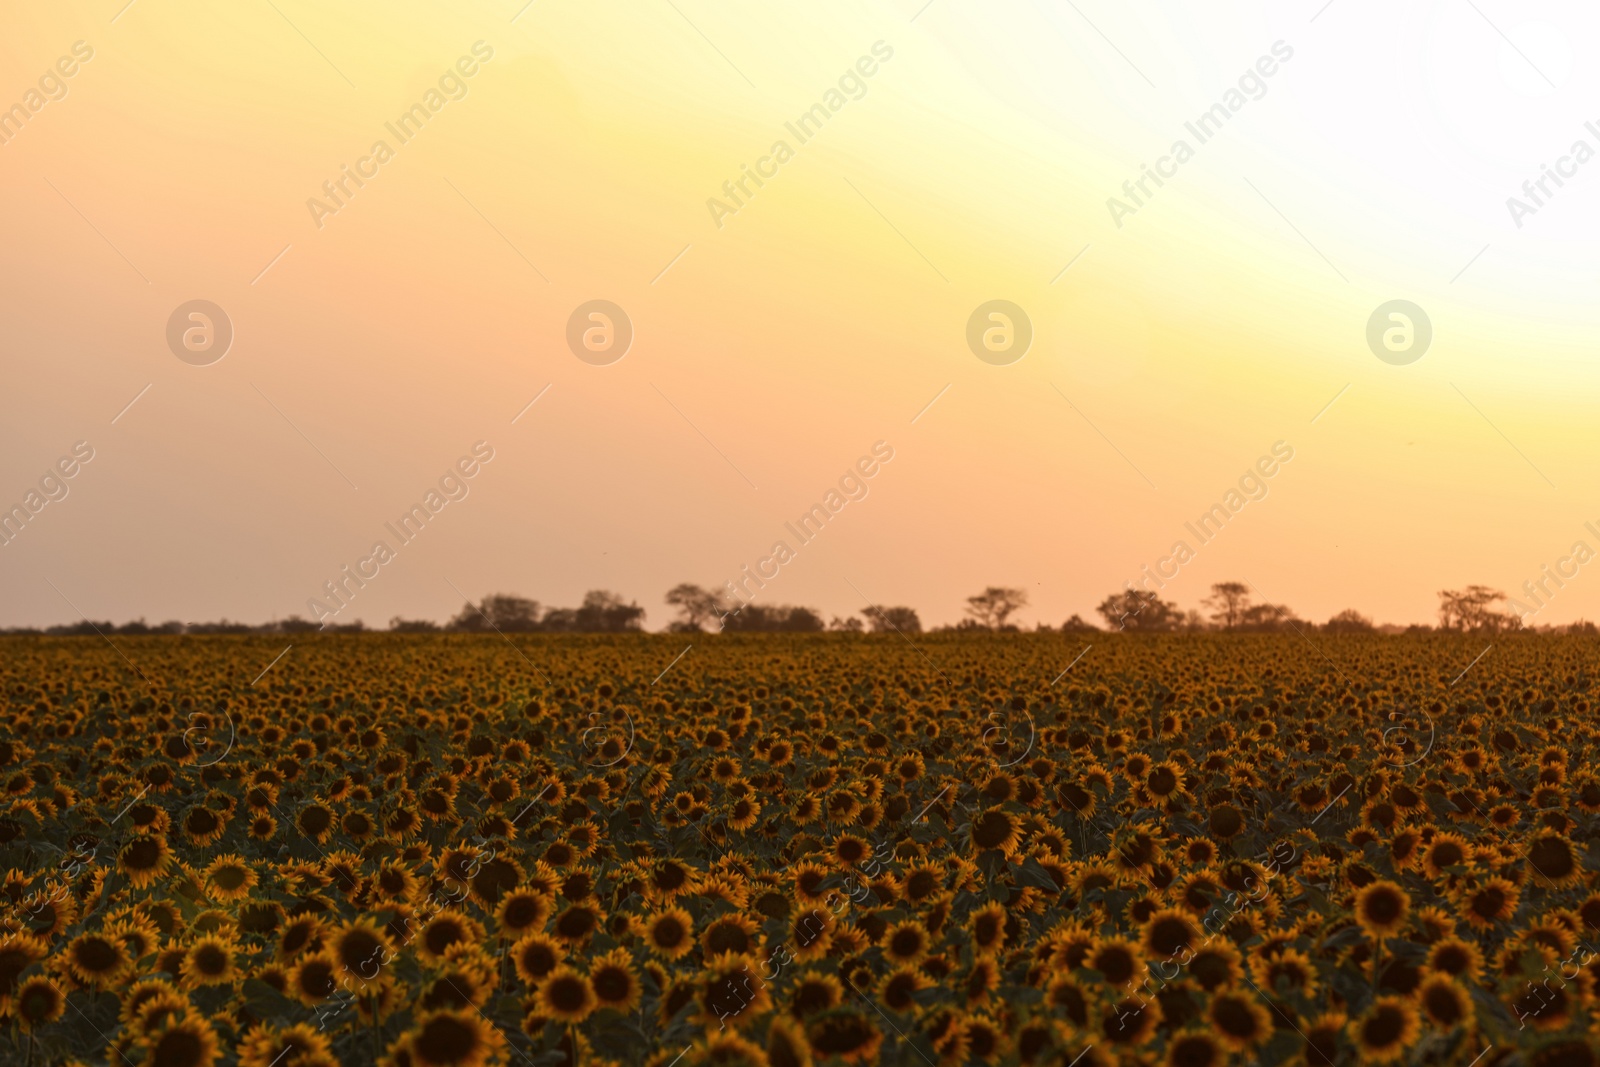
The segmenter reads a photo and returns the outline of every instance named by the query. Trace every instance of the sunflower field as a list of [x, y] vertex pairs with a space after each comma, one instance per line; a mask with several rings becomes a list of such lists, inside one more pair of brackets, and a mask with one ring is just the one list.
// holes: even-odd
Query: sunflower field
[[484, 1067], [488, 1065], [803, 1065], [1436, 1064], [1578, 1067], [1600, 1063], [1600, 814], [1594, 638], [1574, 637], [1375, 636], [892, 635], [302, 635], [285, 649], [268, 637], [3, 637], [0, 661], [0, 1064], [150, 1067]]

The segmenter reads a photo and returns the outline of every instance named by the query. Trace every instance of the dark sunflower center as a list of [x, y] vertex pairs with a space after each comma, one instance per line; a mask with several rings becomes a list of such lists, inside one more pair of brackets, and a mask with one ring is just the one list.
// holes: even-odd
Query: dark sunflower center
[[229, 954], [217, 945], [207, 944], [201, 946], [194, 955], [194, 960], [197, 970], [208, 976], [215, 976], [225, 972], [229, 963]]
[[1256, 1034], [1258, 1022], [1255, 1016], [1244, 1005], [1233, 999], [1227, 998], [1214, 1002], [1212, 1017], [1222, 1031], [1233, 1037], [1242, 1039], [1252, 1037]]
[[153, 1067], [196, 1067], [205, 1059], [205, 1046], [200, 1036], [188, 1030], [178, 1029], [164, 1034], [154, 1048], [150, 1061]]
[[102, 938], [94, 937], [86, 940], [79, 945], [75, 954], [79, 965], [91, 973], [100, 973], [114, 969], [120, 958], [120, 953], [112, 943]]
[[676, 918], [668, 917], [660, 920], [656, 923], [653, 933], [654, 940], [658, 946], [665, 948], [675, 947], [682, 942], [684, 935], [684, 930], [680, 922]]
[[1404, 1019], [1400, 1012], [1386, 1006], [1365, 1023], [1362, 1029], [1363, 1042], [1370, 1048], [1383, 1049], [1398, 1042], [1404, 1031]]
[[585, 986], [581, 978], [564, 977], [552, 981], [549, 986], [549, 998], [552, 1005], [564, 1012], [571, 1012], [579, 1010], [583, 1007], [587, 999]]
[[632, 989], [632, 981], [627, 971], [619, 967], [606, 966], [596, 971], [590, 978], [596, 992], [600, 999], [609, 1003], [617, 1003], [627, 999]]
[[418, 1050], [427, 1061], [437, 1063], [458, 1061], [466, 1058], [478, 1045], [478, 1035], [476, 1029], [468, 1022], [451, 1015], [440, 1015], [429, 1020], [416, 1038]]

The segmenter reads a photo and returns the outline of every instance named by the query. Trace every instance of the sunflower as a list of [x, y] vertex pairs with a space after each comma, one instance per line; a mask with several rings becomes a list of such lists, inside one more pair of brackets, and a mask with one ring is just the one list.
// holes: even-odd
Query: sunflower
[[1475, 982], [1481, 978], [1483, 970], [1483, 954], [1476, 943], [1452, 936], [1437, 942], [1429, 951], [1426, 962], [1429, 969], [1469, 982]]
[[121, 941], [101, 933], [88, 932], [79, 935], [65, 947], [64, 954], [66, 967], [74, 979], [83, 985], [92, 988], [107, 988], [121, 982], [133, 969], [134, 963]]
[[641, 994], [640, 981], [631, 966], [632, 958], [626, 949], [619, 947], [595, 959], [590, 966], [589, 980], [600, 1007], [611, 1008], [626, 1015], [638, 1004]]
[[904, 1014], [913, 1012], [917, 1006], [914, 997], [917, 992], [933, 987], [933, 983], [921, 969], [902, 965], [890, 971], [884, 978], [878, 988], [881, 1001], [892, 1011]]
[[1307, 1067], [1332, 1067], [1341, 1062], [1341, 1038], [1346, 1029], [1347, 1017], [1341, 1012], [1332, 1012], [1320, 1015], [1310, 1021], [1305, 1030], [1306, 1047], [1304, 1053], [1304, 1060]]
[[23, 981], [14, 994], [12, 1010], [22, 1031], [29, 1033], [62, 1017], [66, 1009], [66, 996], [48, 977], [34, 976]]
[[158, 834], [135, 836], [118, 851], [117, 869], [133, 888], [140, 889], [148, 888], [166, 874], [173, 862], [173, 854], [164, 835]]
[[1422, 835], [1416, 828], [1406, 828], [1395, 833], [1390, 837], [1389, 848], [1391, 861], [1396, 871], [1404, 871], [1416, 868], [1421, 862]]
[[482, 1008], [493, 994], [496, 983], [496, 960], [485, 956], [480, 946], [456, 945], [449, 950], [447, 963], [443, 968], [435, 971], [420, 1000], [422, 1010]]
[[1445, 876], [1450, 869], [1470, 865], [1472, 856], [1471, 847], [1465, 838], [1453, 833], [1443, 832], [1435, 834], [1422, 853], [1422, 868], [1430, 879], [1437, 880]]
[[964, 1028], [968, 1058], [987, 1064], [996, 1064], [1007, 1050], [1006, 1033], [991, 1019], [982, 1015], [974, 1015], [967, 1018]]
[[517, 974], [530, 986], [537, 986], [565, 957], [565, 950], [559, 942], [542, 934], [530, 933], [517, 942], [511, 949], [511, 955]]
[[1004, 945], [1007, 937], [1005, 907], [998, 902], [991, 902], [973, 910], [968, 920], [968, 925], [974, 951], [980, 954], [989, 955], [998, 953]]
[[1511, 1005], [1513, 1013], [1520, 1023], [1541, 1031], [1552, 1032], [1564, 1029], [1572, 1022], [1574, 1013], [1578, 1006], [1573, 995], [1564, 982], [1552, 988], [1547, 979], [1537, 988], [1528, 987], [1527, 991], [1515, 997]]
[[192, 1007], [186, 997], [172, 985], [161, 979], [137, 982], [125, 995], [120, 1014], [131, 1032], [147, 1032], [159, 1028], [170, 1021], [181, 1019]]
[[1458, 897], [1463, 909], [1463, 916], [1469, 925], [1481, 930], [1488, 930], [1497, 923], [1508, 921], [1516, 911], [1521, 892], [1515, 884], [1503, 878], [1491, 877], [1474, 887], [1466, 887], [1459, 892]]
[[649, 875], [645, 894], [654, 901], [662, 903], [670, 903], [681, 895], [693, 892], [695, 887], [695, 872], [687, 865], [677, 860], [668, 858], [658, 862]]
[[1220, 1067], [1227, 1062], [1228, 1054], [1215, 1037], [1203, 1032], [1185, 1032], [1174, 1038], [1169, 1046], [1165, 1063], [1167, 1067]]
[[1551, 830], [1547, 830], [1536, 835], [1529, 843], [1527, 849], [1527, 863], [1529, 870], [1535, 873], [1546, 882], [1559, 889], [1575, 885], [1583, 880], [1584, 870], [1572, 843], [1561, 834]]
[[1046, 1062], [1052, 1052], [1062, 1048], [1062, 1027], [1046, 1018], [1037, 1017], [1023, 1023], [1017, 1030], [1015, 1038], [1015, 1048], [1019, 1063], [1025, 1067]]
[[421, 891], [421, 882], [408, 865], [402, 862], [389, 862], [381, 865], [373, 879], [372, 885], [373, 891], [380, 900], [396, 903], [410, 903], [417, 899]]
[[722, 916], [708, 925], [701, 935], [700, 942], [705, 955], [710, 958], [729, 953], [754, 954], [758, 952], [761, 942], [756, 923], [744, 915], [735, 913]]
[[1362, 1061], [1381, 1064], [1398, 1061], [1421, 1034], [1421, 1026], [1416, 1008], [1407, 1000], [1394, 996], [1378, 997], [1364, 1017], [1350, 1024], [1351, 1033]]
[[319, 1058], [331, 1058], [333, 1054], [329, 1039], [320, 1031], [309, 1024], [299, 1023], [280, 1028], [264, 1025], [253, 1026], [239, 1043], [239, 1067], [272, 1067], [281, 1063], [283, 1067], [296, 1067]]
[[1195, 926], [1186, 913], [1176, 909], [1167, 908], [1155, 911], [1145, 921], [1141, 948], [1153, 959], [1171, 959], [1191, 948], [1198, 936]]
[[334, 956], [326, 950], [319, 950], [300, 957], [289, 973], [288, 984], [289, 994], [308, 1007], [315, 1007], [330, 998], [336, 991], [339, 966]]
[[919, 863], [908, 867], [903, 876], [902, 892], [906, 901], [914, 905], [919, 904], [941, 891], [944, 887], [947, 872], [944, 866], [926, 863]]
[[970, 837], [974, 847], [979, 851], [997, 850], [1008, 857], [1015, 855], [1021, 840], [1020, 830], [1015, 817], [1002, 809], [992, 808], [983, 812], [973, 820], [970, 831]]
[[140, 1042], [145, 1050], [145, 1064], [149, 1067], [212, 1067], [218, 1057], [218, 1040], [211, 1024], [197, 1013], [187, 1012], [184, 1016], [144, 1035]]
[[277, 955], [280, 960], [287, 960], [292, 958], [303, 950], [320, 946], [322, 938], [323, 924], [319, 918], [308, 915], [294, 919], [285, 926], [279, 934]]
[[[71, 894], [66, 886], [52, 886], [49, 894], [43, 899], [35, 900], [25, 909], [27, 918], [26, 930], [39, 937], [49, 940], [60, 934], [77, 921], [79, 914], [79, 903]], [[8, 920], [6, 926], [10, 929], [22, 929], [24, 925], [14, 920]]]
[[455, 909], [445, 909], [436, 913], [424, 924], [417, 942], [417, 952], [426, 962], [435, 963], [442, 962], [449, 947], [457, 943], [478, 944], [484, 940], [485, 932], [481, 924], [474, 919]]
[[1415, 992], [1415, 997], [1423, 1015], [1434, 1025], [1444, 1031], [1449, 1031], [1458, 1026], [1470, 1026], [1473, 1020], [1473, 1008], [1468, 992], [1448, 974], [1433, 974], [1424, 978]]
[[692, 920], [688, 912], [680, 908], [668, 908], [639, 923], [638, 932], [651, 950], [667, 959], [678, 959], [690, 951], [694, 944]]
[[234, 962], [235, 944], [227, 938], [213, 934], [205, 934], [194, 941], [187, 949], [181, 967], [181, 975], [185, 985], [192, 988], [207, 985], [224, 985], [233, 982], [238, 975]]
[[753, 958], [730, 954], [719, 958], [711, 963], [696, 982], [696, 1002], [699, 1008], [699, 1021], [708, 1027], [714, 1023], [721, 1028], [731, 1022], [736, 1025], [751, 1021], [767, 1012], [772, 1004], [766, 985], [758, 976], [759, 966]]
[[505, 1048], [505, 1040], [499, 1029], [477, 1012], [464, 1010], [443, 1010], [424, 1015], [414, 1030], [405, 1037], [403, 1044], [410, 1067], [479, 1067], [500, 1057]]
[[515, 889], [502, 896], [495, 912], [496, 921], [503, 935], [515, 939], [530, 931], [541, 929], [551, 913], [552, 901], [548, 896], [525, 889]]
[[220, 813], [207, 806], [198, 806], [190, 809], [182, 818], [181, 823], [185, 836], [196, 846], [203, 847], [214, 843], [221, 838], [226, 829], [226, 818]]
[[1309, 996], [1315, 993], [1318, 983], [1316, 969], [1309, 955], [1297, 949], [1287, 948], [1268, 957], [1258, 956], [1252, 961], [1251, 966], [1256, 983], [1265, 991]]
[[1378, 938], [1392, 936], [1403, 927], [1410, 909], [1410, 897], [1400, 886], [1391, 881], [1379, 879], [1366, 885], [1357, 892], [1354, 905], [1356, 921], [1371, 935]]
[[1132, 981], [1143, 965], [1143, 959], [1139, 948], [1133, 941], [1117, 938], [1101, 938], [1091, 948], [1084, 962], [1087, 968], [1100, 972], [1106, 982], [1112, 986], [1123, 987]]
[[804, 1031], [807, 1045], [823, 1057], [838, 1057], [845, 1063], [876, 1063], [882, 1042], [882, 1031], [876, 1022], [851, 1009], [840, 1008], [818, 1014], [806, 1020]]
[[797, 978], [789, 993], [789, 1013], [798, 1020], [839, 1006], [844, 999], [844, 987], [839, 977], [831, 974], [820, 974], [814, 971], [806, 971]]
[[790, 941], [793, 946], [794, 959], [807, 962], [826, 956], [831, 948], [834, 929], [834, 918], [828, 910], [814, 907], [799, 910], [795, 912], [790, 923]]
[[1176, 763], [1168, 760], [1156, 764], [1150, 768], [1143, 781], [1143, 788], [1160, 806], [1170, 811], [1179, 809], [1190, 797], [1185, 786], [1183, 769]]
[[1271, 1018], [1259, 999], [1233, 989], [1214, 994], [1207, 1009], [1206, 1017], [1219, 1039], [1235, 1052], [1245, 1052], [1265, 1040], [1271, 1033]]
[[999, 988], [1001, 977], [999, 966], [993, 957], [980, 956], [975, 959], [971, 968], [962, 982], [962, 989], [964, 1001], [969, 1007], [987, 1004], [990, 999], [990, 994]]
[[131, 912], [105, 924], [104, 931], [122, 941], [131, 961], [136, 962], [155, 951], [160, 941], [160, 929], [149, 919], [138, 912]]
[[218, 901], [237, 901], [245, 898], [258, 881], [257, 873], [239, 857], [231, 854], [218, 857], [204, 869], [203, 882], [208, 898]]
[[307, 805], [296, 814], [294, 820], [295, 826], [302, 834], [318, 844], [324, 844], [331, 835], [335, 824], [334, 812], [321, 803], [314, 802]]
[[330, 935], [327, 942], [343, 972], [362, 984], [379, 979], [384, 967], [394, 959], [394, 949], [384, 931], [368, 920], [354, 920], [344, 924]]
[[813, 904], [823, 901], [833, 890], [824, 889], [820, 886], [832, 873], [829, 867], [809, 860], [794, 865], [792, 877], [794, 899], [800, 904]]
[[536, 995], [540, 1013], [554, 1020], [572, 1023], [580, 1022], [589, 1016], [598, 1006], [597, 996], [589, 980], [574, 968], [559, 964], [541, 982]]
[[914, 964], [920, 962], [928, 953], [931, 941], [929, 933], [920, 923], [913, 921], [902, 921], [889, 926], [879, 941], [887, 960], [894, 964]]
[[1102, 1009], [1098, 1031], [1100, 1036], [1114, 1047], [1125, 1049], [1135, 1048], [1150, 1040], [1161, 1020], [1160, 1002], [1134, 995], [1107, 1000]]
[[1208, 819], [1208, 828], [1213, 836], [1224, 841], [1230, 840], [1242, 833], [1246, 826], [1246, 820], [1243, 812], [1231, 804], [1221, 804], [1212, 809]]

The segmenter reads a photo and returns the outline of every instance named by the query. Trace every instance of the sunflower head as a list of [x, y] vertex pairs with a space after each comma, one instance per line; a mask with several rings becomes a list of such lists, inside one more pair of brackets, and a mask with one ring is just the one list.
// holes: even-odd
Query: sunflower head
[[1378, 1063], [1390, 1063], [1399, 1060], [1420, 1035], [1421, 1027], [1417, 1011], [1410, 1000], [1394, 996], [1378, 997], [1364, 1016], [1350, 1024], [1352, 1037], [1363, 1062]]
[[541, 1014], [551, 1019], [572, 1023], [582, 1022], [598, 1007], [598, 998], [588, 978], [569, 966], [557, 965], [538, 986], [537, 1001]]
[[1410, 897], [1397, 883], [1384, 879], [1379, 879], [1366, 885], [1357, 892], [1355, 899], [1355, 916], [1358, 923], [1374, 937], [1388, 937], [1398, 932], [1404, 924], [1410, 909]]
[[425, 1014], [402, 1042], [410, 1067], [480, 1067], [501, 1055], [505, 1047], [505, 1041], [498, 1028], [474, 1010], [444, 1010]]

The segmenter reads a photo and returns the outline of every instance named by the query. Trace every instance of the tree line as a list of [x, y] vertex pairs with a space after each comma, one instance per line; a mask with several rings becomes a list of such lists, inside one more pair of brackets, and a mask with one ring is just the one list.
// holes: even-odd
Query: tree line
[[[1075, 614], [1058, 626], [1038, 621], [1027, 630], [1081, 632], [1105, 630], [1141, 633], [1220, 632], [1248, 633], [1310, 631], [1327, 633], [1460, 632], [1499, 633], [1525, 629], [1543, 632], [1600, 633], [1592, 622], [1582, 621], [1565, 626], [1527, 627], [1518, 612], [1496, 606], [1509, 600], [1503, 592], [1481, 585], [1439, 591], [1438, 626], [1381, 627], [1354, 609], [1343, 610], [1320, 624], [1302, 618], [1287, 606], [1254, 600], [1248, 583], [1231, 581], [1215, 583], [1199, 609], [1184, 609], [1152, 592], [1130, 586], [1108, 596], [1095, 608], [1104, 625], [1098, 627]], [[667, 592], [663, 601], [677, 613], [667, 628], [670, 632], [795, 633], [925, 633], [916, 609], [904, 605], [868, 605], [852, 615], [827, 619], [816, 609], [803, 606], [729, 601], [723, 595], [693, 583], [681, 583]], [[536, 633], [641, 633], [647, 609], [608, 590], [590, 590], [577, 608], [549, 607], [520, 595], [496, 593], [466, 604], [447, 622], [392, 617], [389, 632]], [[142, 619], [120, 624], [87, 620], [44, 628], [18, 627], [0, 632], [57, 635], [130, 634], [216, 634], [332, 632], [367, 632], [363, 621], [322, 626], [294, 615], [258, 626], [233, 621], [148, 624]], [[1017, 614], [1029, 604], [1026, 590], [993, 585], [967, 598], [962, 621], [932, 629], [936, 631], [1021, 632]]]

